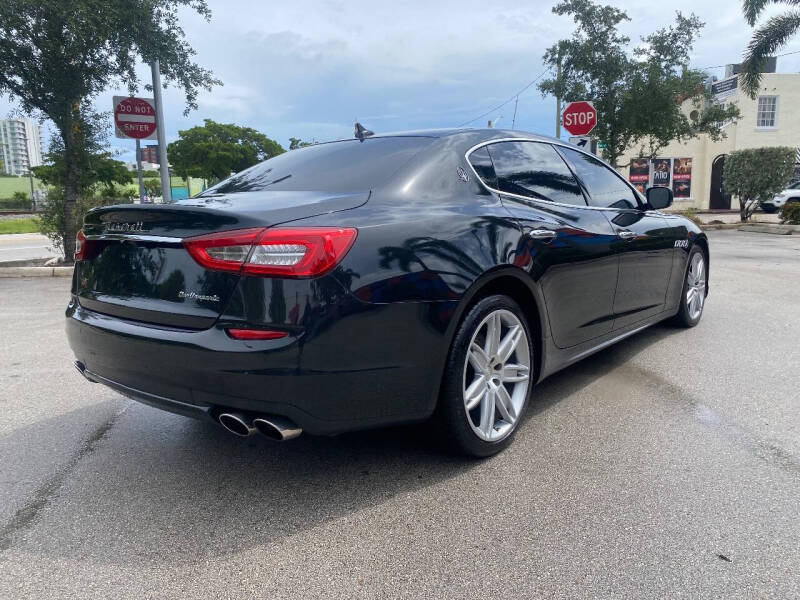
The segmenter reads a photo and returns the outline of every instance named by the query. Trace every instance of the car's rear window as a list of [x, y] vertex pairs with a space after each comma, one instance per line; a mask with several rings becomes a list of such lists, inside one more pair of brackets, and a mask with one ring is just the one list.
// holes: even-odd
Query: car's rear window
[[363, 142], [356, 139], [315, 145], [286, 152], [232, 176], [208, 189], [202, 195], [253, 192], [265, 190], [355, 192], [373, 189], [383, 183], [419, 151], [432, 143], [435, 138], [423, 137], [388, 137], [384, 138], [367, 138]]

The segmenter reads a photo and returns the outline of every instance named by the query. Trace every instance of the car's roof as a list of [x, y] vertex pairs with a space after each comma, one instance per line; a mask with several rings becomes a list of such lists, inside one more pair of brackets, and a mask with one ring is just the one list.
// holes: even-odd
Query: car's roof
[[493, 139], [514, 138], [523, 138], [541, 141], [565, 143], [555, 138], [538, 134], [517, 130], [489, 128], [439, 128], [437, 129], [426, 129], [389, 132], [376, 132], [369, 138], [403, 137], [420, 137], [441, 138], [459, 136], [468, 137], [476, 143]]

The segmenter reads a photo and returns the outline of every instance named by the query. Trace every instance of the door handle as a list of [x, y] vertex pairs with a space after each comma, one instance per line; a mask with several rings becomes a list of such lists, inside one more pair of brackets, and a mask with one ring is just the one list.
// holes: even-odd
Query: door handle
[[629, 230], [619, 230], [618, 232], [617, 230], [617, 235], [621, 238], [625, 240], [629, 240], [633, 239], [637, 237], [637, 233]]
[[547, 229], [525, 229], [525, 235], [533, 239], [540, 240], [545, 240], [549, 241], [555, 239], [557, 236], [557, 232], [553, 230]]

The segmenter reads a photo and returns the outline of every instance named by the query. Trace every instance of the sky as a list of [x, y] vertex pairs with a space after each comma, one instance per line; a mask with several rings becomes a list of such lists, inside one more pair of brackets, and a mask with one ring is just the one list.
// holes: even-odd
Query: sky
[[[321, 141], [351, 137], [355, 118], [376, 132], [463, 125], [485, 126], [488, 119], [499, 119], [497, 126], [510, 129], [514, 115], [514, 102], [482, 118], [475, 118], [512, 96], [543, 72], [542, 53], [559, 39], [571, 36], [574, 25], [570, 18], [551, 14], [552, 1], [496, 0], [490, 3], [467, 0], [294, 0], [280, 3], [237, 0], [208, 0], [213, 15], [209, 23], [188, 9], [181, 12], [181, 24], [201, 66], [211, 69], [224, 85], [199, 95], [199, 108], [184, 117], [185, 100], [181, 91], [172, 87], [164, 92], [166, 141], [175, 141], [179, 131], [202, 123], [204, 118], [253, 127], [287, 147], [290, 137]], [[738, 0], [606, 1], [628, 12], [631, 19], [621, 29], [635, 41], [672, 21], [675, 11], [697, 14], [706, 24], [692, 55], [692, 67], [703, 68], [739, 61], [752, 31], [743, 19]], [[555, 99], [542, 97], [534, 84], [519, 97], [514, 128], [554, 135]], [[115, 139], [109, 117], [110, 145], [120, 160], [134, 161], [134, 141]], [[778, 72], [800, 72], [800, 54], [778, 58]], [[97, 110], [111, 111], [113, 94], [127, 95], [127, 91], [109, 89], [96, 99]], [[0, 117], [15, 109], [7, 98], [0, 96]], [[799, 36], [781, 52], [800, 50]], [[708, 69], [710, 74], [723, 77], [724, 67]], [[150, 70], [142, 65], [141, 74], [149, 82]], [[781, 12], [778, 6], [765, 14]]]

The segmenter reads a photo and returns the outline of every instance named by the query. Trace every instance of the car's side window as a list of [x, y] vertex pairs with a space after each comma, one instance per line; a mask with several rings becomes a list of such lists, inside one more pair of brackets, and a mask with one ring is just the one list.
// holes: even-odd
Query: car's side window
[[587, 206], [580, 188], [566, 164], [553, 147], [546, 143], [522, 141], [507, 141], [487, 145], [497, 177], [497, 190], [535, 199], [581, 206]]
[[571, 162], [576, 173], [586, 188], [589, 194], [589, 205], [599, 207], [624, 208], [636, 208], [639, 204], [633, 191], [618, 174], [598, 160], [587, 154], [568, 148], [562, 148], [561, 150]]
[[497, 180], [494, 167], [490, 156], [487, 147], [484, 146], [470, 153], [469, 158], [470, 163], [473, 167], [478, 175], [484, 182], [488, 186], [497, 190]]

